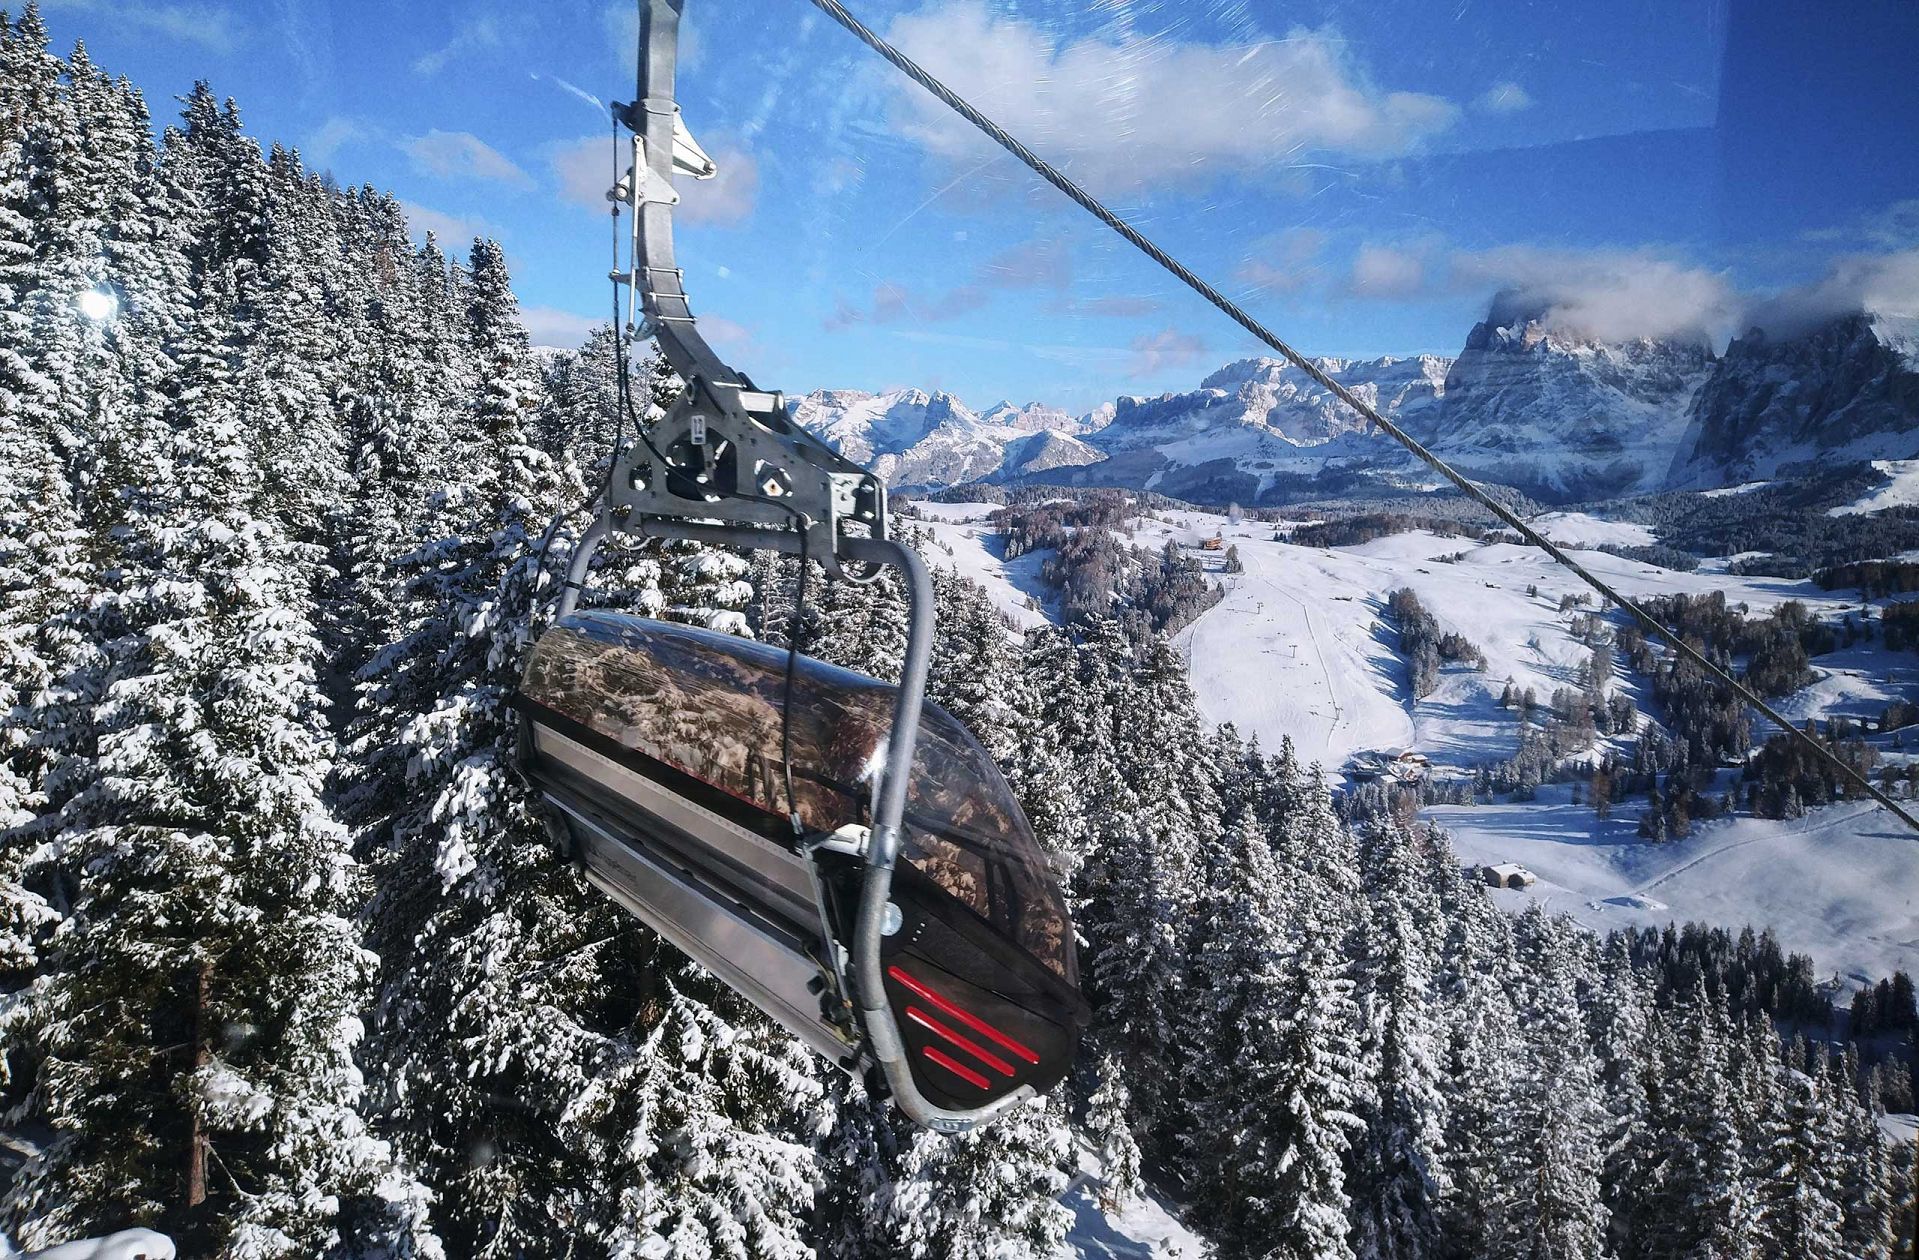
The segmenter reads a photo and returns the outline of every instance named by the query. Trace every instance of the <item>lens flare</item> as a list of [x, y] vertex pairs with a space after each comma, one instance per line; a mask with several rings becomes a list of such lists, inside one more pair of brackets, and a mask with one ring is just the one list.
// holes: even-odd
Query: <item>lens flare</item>
[[117, 298], [112, 293], [98, 289], [87, 289], [76, 295], [75, 303], [83, 317], [96, 322], [104, 322], [114, 317], [118, 310], [119, 304]]

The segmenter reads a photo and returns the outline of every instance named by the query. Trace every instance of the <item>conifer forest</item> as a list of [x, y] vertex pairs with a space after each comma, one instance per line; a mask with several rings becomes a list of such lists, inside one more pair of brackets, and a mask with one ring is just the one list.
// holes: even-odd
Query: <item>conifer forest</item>
[[[1880, 1132], [1889, 1090], [1911, 1110], [1911, 1079], [1793, 1008], [1815, 968], [1770, 940], [1593, 933], [1539, 906], [1508, 914], [1432, 826], [1398, 810], [1351, 811], [1289, 743], [1271, 748], [1204, 722], [1164, 616], [1084, 617], [1016, 633], [977, 585], [942, 570], [930, 695], [976, 734], [1008, 777], [1069, 891], [1093, 1024], [1066, 1084], [961, 1137], [915, 1130], [589, 886], [555, 848], [515, 764], [511, 694], [532, 638], [548, 620], [619, 424], [612, 326], [572, 354], [533, 351], [498, 244], [414, 238], [399, 201], [373, 186], [344, 187], [246, 130], [239, 107], [206, 84], [160, 107], [79, 48], [55, 50], [33, 5], [0, 24], [0, 1103], [0, 1234], [24, 1252], [143, 1225], [195, 1258], [1054, 1257], [1073, 1255], [1067, 1189], [1090, 1152], [1107, 1211], [1156, 1192], [1226, 1256], [1299, 1260], [1735, 1260], [1893, 1257], [1913, 1234], [1914, 1151]], [[796, 625], [793, 560], [618, 538], [600, 553], [587, 603], [763, 638], [884, 679], [897, 674], [907, 626], [900, 589], [815, 580]], [[657, 401], [679, 386], [641, 343], [633, 370]], [[1913, 1016], [1910, 980], [1876, 1013], [1884, 1029]]]

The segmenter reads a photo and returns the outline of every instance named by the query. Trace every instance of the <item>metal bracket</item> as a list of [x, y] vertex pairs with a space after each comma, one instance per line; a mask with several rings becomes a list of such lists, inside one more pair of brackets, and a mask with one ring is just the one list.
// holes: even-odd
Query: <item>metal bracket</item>
[[743, 547], [765, 546], [762, 535], [805, 531], [805, 552], [835, 575], [863, 581], [872, 571], [849, 573], [841, 565], [848, 539], [887, 537], [887, 496], [882, 480], [789, 421], [782, 394], [758, 389], [748, 377], [722, 360], [703, 336], [688, 301], [674, 253], [671, 214], [678, 201], [674, 177], [710, 178], [718, 168], [683, 125], [674, 97], [680, 0], [642, 0], [641, 13], [642, 54], [635, 102], [613, 105], [613, 117], [633, 133], [633, 168], [607, 195], [632, 210], [631, 269], [613, 277], [629, 285], [628, 335], [650, 334], [687, 387], [652, 427], [649, 440], [629, 448], [617, 461], [604, 515], [611, 528], [656, 534], [665, 522], [696, 520], [740, 527]]

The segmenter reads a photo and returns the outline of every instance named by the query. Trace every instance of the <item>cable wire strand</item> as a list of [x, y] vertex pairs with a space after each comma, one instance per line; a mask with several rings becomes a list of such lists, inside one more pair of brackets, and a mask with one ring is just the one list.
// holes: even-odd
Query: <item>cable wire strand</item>
[[1371, 424], [1388, 435], [1470, 498], [1556, 561], [1696, 667], [1720, 683], [1835, 770], [1846, 780], [1919, 833], [1919, 819], [1837, 754], [1780, 713], [1680, 635], [1589, 570], [1518, 515], [1347, 388], [1072, 180], [861, 22], [837, 0], [809, 0], [816, 7], [907, 76], [1148, 257]]

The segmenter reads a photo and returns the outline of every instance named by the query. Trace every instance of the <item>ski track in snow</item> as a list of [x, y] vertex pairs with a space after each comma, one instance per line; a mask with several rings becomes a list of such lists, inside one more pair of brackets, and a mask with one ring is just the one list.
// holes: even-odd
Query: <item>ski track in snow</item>
[[[1517, 748], [1518, 722], [1495, 702], [1507, 678], [1546, 704], [1554, 687], [1571, 686], [1590, 650], [1570, 636], [1570, 620], [1591, 605], [1560, 611], [1560, 597], [1586, 589], [1548, 558], [1526, 547], [1414, 532], [1345, 548], [1315, 549], [1275, 540], [1275, 526], [1198, 511], [1171, 511], [1140, 523], [1130, 542], [1153, 550], [1172, 540], [1209, 565], [1226, 596], [1176, 636], [1203, 713], [1274, 750], [1290, 735], [1302, 758], [1336, 774], [1356, 751], [1411, 747], [1452, 768], [1503, 759]], [[1919, 968], [1919, 841], [1888, 816], [1859, 805], [1830, 806], [1792, 823], [1741, 817], [1698, 824], [1688, 839], [1656, 846], [1635, 835], [1644, 800], [1627, 801], [1604, 822], [1560, 785], [1541, 788], [1537, 802], [1432, 808], [1427, 815], [1450, 830], [1463, 863], [1519, 862], [1539, 874], [1534, 889], [1493, 893], [1511, 907], [1536, 899], [1600, 931], [1696, 919], [1730, 928], [1772, 926], [1787, 949], [1810, 953], [1821, 974], [1855, 978]], [[1719, 591], [1758, 614], [1793, 598], [1828, 616], [1858, 608], [1856, 597], [1782, 579], [1728, 575], [1718, 563], [1684, 574], [1602, 553], [1581, 552], [1582, 560], [1633, 596]], [[1822, 679], [1780, 705], [1794, 719], [1877, 713], [1890, 698], [1919, 693], [1919, 657], [1862, 645], [1817, 659]], [[1444, 629], [1460, 632], [1487, 654], [1485, 671], [1447, 666], [1435, 693], [1414, 702], [1394, 629], [1381, 613], [1386, 594], [1411, 587]], [[1037, 562], [1023, 575], [1000, 564], [990, 540], [968, 535], [990, 505], [926, 505], [954, 523], [935, 527], [959, 571], [980, 575], [998, 603], [1030, 626], [1038, 616], [1023, 601], [1037, 587]], [[1245, 574], [1223, 574], [1223, 553], [1197, 551], [1198, 542], [1217, 533], [1239, 550]], [[1594, 542], [1591, 518], [1581, 517], [1566, 532]], [[1621, 674], [1614, 684], [1643, 701], [1638, 681]]]

